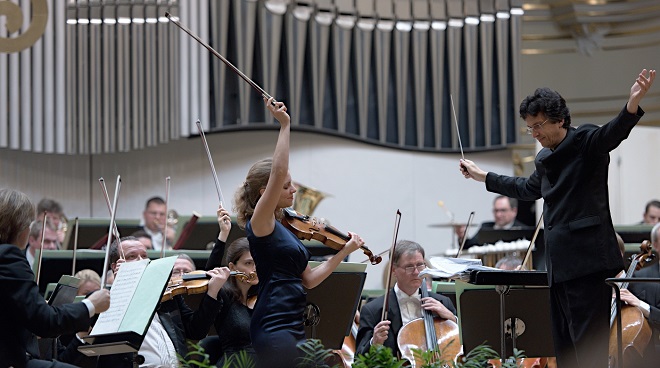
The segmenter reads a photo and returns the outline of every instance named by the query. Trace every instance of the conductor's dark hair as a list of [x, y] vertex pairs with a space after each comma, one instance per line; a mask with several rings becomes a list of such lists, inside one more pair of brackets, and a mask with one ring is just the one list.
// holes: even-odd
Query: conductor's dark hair
[[555, 121], [559, 121], [564, 120], [563, 128], [568, 128], [571, 123], [571, 118], [569, 110], [563, 97], [557, 92], [548, 88], [544, 87], [535, 90], [534, 94], [526, 97], [521, 103], [519, 112], [522, 119], [527, 119], [528, 116], [536, 116], [541, 113], [545, 114], [548, 119]]

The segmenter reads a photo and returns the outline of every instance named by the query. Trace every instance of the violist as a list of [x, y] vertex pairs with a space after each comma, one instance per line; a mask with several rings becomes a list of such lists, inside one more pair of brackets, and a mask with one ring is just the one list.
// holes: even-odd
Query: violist
[[[218, 297], [222, 302], [222, 306], [215, 320], [215, 326], [218, 337], [207, 337], [207, 341], [215, 341], [214, 345], [208, 342], [206, 350], [212, 357], [218, 357], [216, 366], [221, 366], [239, 352], [244, 351], [255, 360], [256, 356], [251, 344], [250, 333], [250, 324], [253, 305], [249, 302], [256, 297], [256, 286], [259, 282], [258, 277], [251, 281], [242, 281], [237, 278], [230, 278], [221, 289]], [[244, 236], [233, 241], [227, 249], [226, 255], [227, 265], [231, 271], [237, 271], [249, 274], [257, 271], [249, 249], [249, 243]], [[206, 265], [207, 270], [221, 265], [227, 238], [231, 229], [231, 219], [228, 212], [220, 205], [216, 213], [220, 230], [213, 249]]]

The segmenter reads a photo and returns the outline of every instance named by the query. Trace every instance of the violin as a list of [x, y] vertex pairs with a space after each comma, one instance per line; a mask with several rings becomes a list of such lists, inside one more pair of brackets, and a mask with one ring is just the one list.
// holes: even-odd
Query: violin
[[[161, 302], [169, 300], [178, 295], [186, 295], [202, 294], [207, 292], [210, 276], [203, 270], [188, 272], [179, 277], [173, 277], [168, 284], [161, 298]], [[256, 273], [254, 272], [246, 273], [238, 271], [231, 271], [229, 276], [237, 278], [243, 282], [250, 282], [256, 279]]]
[[[284, 216], [281, 221], [283, 225], [291, 231], [301, 240], [309, 240], [314, 239], [335, 250], [341, 250], [350, 239], [350, 236], [341, 232], [337, 229], [329, 225], [321, 223], [317, 219], [301, 214], [290, 208], [283, 208]], [[373, 265], [379, 264], [383, 259], [379, 255], [375, 255], [364, 245], [360, 247]]]
[[[613, 299], [611, 307], [609, 350], [609, 359], [608, 363], [609, 367], [625, 367], [631, 364], [626, 362], [635, 354], [642, 356], [652, 336], [652, 330], [647, 320], [638, 308], [630, 305], [622, 305], [621, 311], [622, 331], [623, 362], [619, 365], [618, 356], [616, 309], [616, 301]], [[651, 245], [649, 241], [645, 239], [640, 246], [640, 254], [636, 255], [632, 261], [625, 275], [626, 279], [632, 277], [633, 272], [642, 268], [646, 262], [648, 262], [654, 258]], [[622, 290], [628, 288], [628, 281], [619, 286]]]

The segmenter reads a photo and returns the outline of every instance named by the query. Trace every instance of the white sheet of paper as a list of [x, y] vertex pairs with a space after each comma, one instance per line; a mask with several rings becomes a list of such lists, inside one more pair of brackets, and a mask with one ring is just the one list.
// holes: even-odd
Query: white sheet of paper
[[111, 300], [110, 307], [107, 311], [100, 314], [98, 319], [90, 334], [91, 335], [99, 335], [117, 332], [135, 292], [143, 273], [150, 261], [148, 258], [140, 261], [126, 262], [121, 265], [112, 285], [110, 293]]

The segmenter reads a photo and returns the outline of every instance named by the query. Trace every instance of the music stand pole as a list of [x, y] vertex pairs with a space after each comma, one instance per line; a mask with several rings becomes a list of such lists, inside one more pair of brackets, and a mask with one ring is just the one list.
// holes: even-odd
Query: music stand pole
[[499, 295], [500, 303], [500, 319], [501, 349], [500, 358], [505, 360], [506, 352], [506, 345], [505, 340], [506, 336], [505, 331], [505, 302], [504, 297], [507, 292], [508, 294], [509, 286], [507, 285], [496, 285], [495, 289]]

